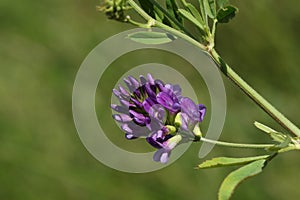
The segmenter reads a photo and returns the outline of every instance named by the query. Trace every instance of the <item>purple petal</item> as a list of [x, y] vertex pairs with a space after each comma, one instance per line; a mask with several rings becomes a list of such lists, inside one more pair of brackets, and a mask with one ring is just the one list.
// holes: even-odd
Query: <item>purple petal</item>
[[202, 122], [206, 113], [206, 108], [203, 104], [199, 104], [198, 106], [200, 117], [199, 122]]
[[184, 97], [183, 99], [182, 97], [181, 104], [181, 111], [182, 113], [186, 113], [191, 121], [199, 121], [200, 117], [200, 116], [199, 112], [198, 107], [190, 98]]
[[146, 119], [139, 118], [137, 117], [133, 117], [133, 120], [137, 125], [142, 126], [146, 126], [146, 124], [148, 124]]
[[156, 148], [165, 148], [167, 144], [166, 141], [173, 137], [173, 135], [167, 133], [169, 132], [167, 128], [161, 128], [161, 129], [155, 132], [154, 132], [148, 137], [146, 139], [149, 144]]
[[134, 98], [129, 99], [136, 105], [136, 107], [142, 108], [143, 106], [142, 102], [141, 102]]
[[128, 77], [128, 78], [131, 83], [135, 89], [135, 90], [139, 88], [140, 86], [140, 82], [139, 84], [138, 80], [131, 76]]
[[133, 92], [134, 96], [138, 99], [141, 99], [142, 95], [141, 96], [141, 91], [138, 89], [137, 89]]
[[148, 112], [150, 117], [152, 118], [150, 119], [154, 119], [157, 120], [162, 123], [164, 124], [166, 121], [167, 116], [167, 112], [165, 108], [162, 105], [156, 104], [154, 105], [150, 108]]
[[146, 93], [147, 93], [149, 97], [154, 98], [156, 97], [156, 86], [155, 85], [151, 85], [148, 83], [145, 84]]
[[156, 138], [151, 137], [147, 137], [146, 140], [149, 144], [155, 148], [159, 149], [162, 148], [160, 144], [154, 139]]
[[188, 132], [189, 134], [190, 132], [191, 131], [192, 131], [197, 123], [197, 121], [195, 120], [191, 120], [191, 118], [185, 113], [181, 113], [181, 123], [182, 121], [181, 127], [183, 130]]
[[168, 90], [169, 94], [174, 94], [177, 98], [181, 98], [181, 87], [178, 85], [167, 84], [166, 83], [165, 88], [169, 90], [169, 92]]
[[160, 161], [163, 165], [164, 164], [168, 162], [169, 158], [171, 152], [165, 151], [167, 152], [164, 152], [161, 154]]
[[154, 153], [153, 158], [153, 160], [157, 162], [161, 162], [160, 161], [161, 156], [164, 151], [164, 149], [159, 149]]
[[172, 98], [166, 93], [165, 92], [161, 92], [157, 95], [157, 99], [158, 103], [159, 103], [163, 106], [168, 109], [171, 109], [174, 103]]
[[179, 95], [181, 95], [181, 87], [178, 85], [173, 85], [173, 91], [176, 96]]
[[157, 99], [158, 103], [159, 103], [163, 106], [170, 111], [175, 113], [175, 112], [179, 111], [179, 107], [180, 109], [178, 102], [177, 103], [176, 98], [174, 98], [168, 94], [164, 92], [160, 92], [157, 96]]
[[188, 124], [189, 119], [188, 115], [185, 113], [181, 113], [181, 128], [186, 131], [190, 130], [189, 129], [189, 122]]
[[163, 142], [162, 147], [164, 147], [160, 149], [156, 152], [155, 153], [153, 157], [154, 160], [157, 161], [159, 160], [161, 163], [165, 163], [169, 161], [168, 160], [172, 149], [173, 150], [182, 140], [182, 136], [180, 135], [176, 135], [172, 137], [170, 137], [170, 138], [166, 140], [166, 139], [167, 138], [163, 139], [167, 141]]
[[138, 125], [137, 125], [133, 122], [129, 122], [121, 125], [122, 130], [126, 132], [127, 134], [131, 134], [135, 137], [144, 137], [148, 136], [150, 132], [149, 131], [146, 127], [142, 127]]
[[114, 95], [121, 100], [122, 99], [129, 100], [129, 96], [130, 97], [128, 93], [126, 95], [126, 93], [125, 89], [123, 92], [123, 88], [120, 86], [119, 85], [120, 90], [114, 89], [113, 90]]
[[126, 100], [121, 99], [120, 102], [124, 107], [128, 108], [132, 106], [135, 106]]
[[133, 110], [130, 110], [129, 113], [130, 113], [130, 117], [133, 118], [133, 119], [138, 125], [145, 126], [145, 125], [150, 123], [150, 118], [145, 116], [144, 115]]
[[147, 100], [146, 98], [142, 104], [144, 109], [147, 113], [149, 113], [151, 108], [155, 105], [155, 103], [151, 98], [147, 98]]
[[149, 73], [147, 74], [148, 82], [152, 85], [156, 84], [155, 83], [155, 82], [151, 74]]
[[164, 164], [168, 162], [169, 158], [170, 152], [165, 150], [166, 149], [160, 149], [158, 150], [154, 153], [153, 160], [157, 162], [160, 162]]
[[122, 124], [121, 126], [122, 130], [123, 130], [128, 133], [132, 134], [133, 132], [132, 128], [128, 126], [130, 125], [128, 124]]
[[172, 107], [174, 108], [172, 109], [178, 111], [182, 108], [181, 107], [180, 103], [177, 103], [175, 100], [175, 102]]
[[125, 135], [126, 139], [130, 140], [138, 138], [139, 137], [137, 137], [132, 134], [126, 133]]
[[163, 125], [164, 124], [159, 121], [153, 118], [151, 119], [149, 124], [146, 124], [146, 126], [151, 132], [160, 130], [163, 126]]
[[111, 108], [117, 112], [121, 113], [125, 113], [125, 114], [129, 112], [128, 108], [124, 107], [125, 106], [120, 106], [115, 104], [111, 104]]
[[113, 93], [117, 98], [122, 99], [122, 97], [121, 92], [116, 89], [113, 89]]
[[141, 77], [139, 77], [142, 85], [146, 84], [147, 82], [146, 78], [142, 75], [139, 76]]
[[160, 80], [156, 79], [158, 80], [155, 80], [155, 81], [156, 88], [157, 86], [160, 91], [161, 91], [165, 90], [164, 89], [165, 84]]
[[119, 86], [119, 90], [124, 97], [129, 98], [130, 96], [130, 95], [120, 84]]
[[162, 92], [164, 92], [170, 94], [173, 92], [172, 87], [173, 86], [169, 84], [165, 84], [163, 88], [162, 87]]
[[131, 93], [135, 91], [135, 89], [137, 89], [131, 82], [131, 81], [125, 78], [123, 79]]
[[116, 121], [124, 123], [132, 121], [132, 118], [126, 114], [114, 114], [113, 117]]

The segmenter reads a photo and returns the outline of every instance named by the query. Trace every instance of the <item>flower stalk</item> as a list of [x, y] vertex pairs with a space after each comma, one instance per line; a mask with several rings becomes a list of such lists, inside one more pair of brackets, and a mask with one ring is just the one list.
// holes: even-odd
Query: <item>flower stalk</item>
[[274, 144], [248, 144], [238, 143], [234, 143], [219, 141], [213, 140], [206, 138], [202, 137], [201, 136], [200, 141], [207, 143], [213, 144], [226, 147], [239, 148], [244, 148], [261, 149], [265, 149], [270, 148], [274, 146]]

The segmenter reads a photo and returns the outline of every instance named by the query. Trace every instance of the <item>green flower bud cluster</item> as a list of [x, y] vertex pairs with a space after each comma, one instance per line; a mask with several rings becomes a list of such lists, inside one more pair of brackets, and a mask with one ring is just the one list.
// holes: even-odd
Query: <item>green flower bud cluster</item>
[[98, 6], [97, 9], [102, 12], [105, 12], [106, 16], [110, 19], [116, 20], [119, 21], [126, 21], [126, 17], [124, 13], [124, 11], [131, 9], [132, 8], [128, 5], [126, 0], [106, 0], [101, 4], [103, 5]]

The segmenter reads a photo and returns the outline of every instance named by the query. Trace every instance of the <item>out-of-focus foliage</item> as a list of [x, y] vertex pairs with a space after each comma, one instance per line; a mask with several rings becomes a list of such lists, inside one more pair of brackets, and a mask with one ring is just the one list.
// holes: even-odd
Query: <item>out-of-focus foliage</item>
[[[40, 1], [28, 0], [23, 2], [3, 0], [0, 3], [1, 14], [0, 21], [0, 58], [1, 62], [0, 73], [0, 183], [0, 199], [73, 199], [120, 199], [124, 200], [183, 199], [217, 199], [216, 193], [224, 177], [231, 169], [193, 170], [200, 160], [197, 156], [200, 144], [194, 144], [177, 162], [162, 170], [148, 174], [129, 174], [118, 172], [103, 165], [93, 158], [82, 145], [73, 124], [71, 102], [72, 87], [78, 68], [85, 57], [97, 44], [110, 36], [133, 27], [129, 25], [107, 20], [103, 14], [95, 11], [99, 1], [76, 1], [64, 0]], [[300, 9], [296, 0], [280, 1], [232, 1], [239, 9], [239, 13], [231, 23], [225, 25], [219, 24], [217, 35], [217, 48], [225, 60], [254, 87], [297, 124], [300, 124], [298, 107], [300, 96], [300, 88], [298, 80], [300, 73], [300, 59], [299, 32]], [[232, 199], [270, 199], [275, 200], [296, 199], [300, 197], [298, 172], [300, 163], [297, 152], [292, 152], [275, 159], [260, 176], [254, 178], [239, 187]], [[224, 79], [226, 85], [228, 100], [228, 113], [225, 127], [222, 136], [223, 141], [233, 139], [243, 142], [261, 142], [269, 140], [266, 135], [260, 134], [252, 124], [256, 119], [280, 131], [282, 129], [228, 81]], [[120, 69], [115, 67], [107, 71], [106, 80], [117, 80], [128, 67], [143, 63], [160, 61], [179, 67], [185, 63], [174, 59], [169, 59], [171, 55], [158, 52], [140, 52], [138, 56], [124, 57], [121, 63], [116, 61], [115, 65], [119, 65]], [[240, 156], [240, 151], [216, 147], [208, 157], [219, 156]], [[116, 144], [124, 142], [123, 133], [115, 126], [108, 128]], [[183, 70], [186, 77], [195, 83], [199, 77], [195, 77], [193, 69]], [[98, 112], [99, 118], [105, 118], [109, 123], [111, 114], [108, 106], [105, 112]], [[109, 106], [109, 101], [97, 97], [98, 105]], [[104, 94], [109, 94], [114, 85], [102, 87]], [[247, 150], [250, 156], [259, 152], [252, 150]], [[195, 89], [202, 89], [195, 84]], [[209, 99], [202, 99], [209, 103]]]

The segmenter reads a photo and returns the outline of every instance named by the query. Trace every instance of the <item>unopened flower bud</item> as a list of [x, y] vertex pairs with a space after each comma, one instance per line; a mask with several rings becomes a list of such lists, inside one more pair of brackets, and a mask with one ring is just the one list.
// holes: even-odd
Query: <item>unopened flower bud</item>
[[172, 134], [177, 132], [177, 131], [176, 127], [169, 125], [164, 126], [169, 130], [169, 134]]
[[182, 121], [181, 112], [179, 112], [176, 116], [174, 121], [174, 125], [177, 127], [181, 127], [182, 125]]
[[193, 130], [193, 134], [195, 135], [195, 139], [196, 141], [200, 140], [201, 136], [202, 138], [202, 133], [200, 128], [199, 125], [200, 124], [196, 124]]

